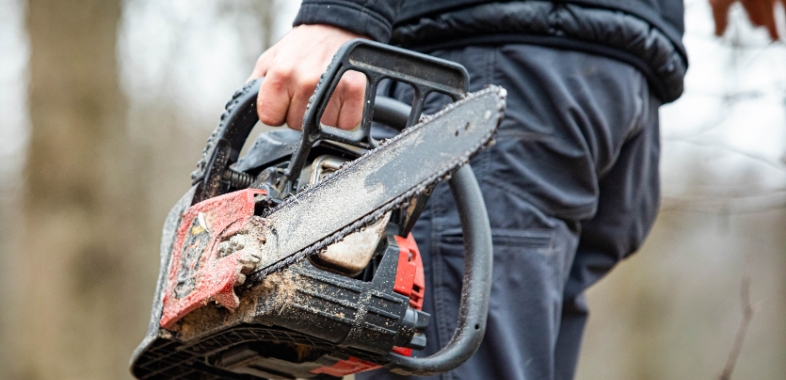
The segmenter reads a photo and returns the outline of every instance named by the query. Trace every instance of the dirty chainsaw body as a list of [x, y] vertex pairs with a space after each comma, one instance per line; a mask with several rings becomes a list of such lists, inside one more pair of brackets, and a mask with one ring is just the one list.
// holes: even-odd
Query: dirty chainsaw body
[[[478, 237], [468, 244], [469, 251], [464, 284], [468, 299], [462, 300], [468, 332], [458, 331], [449, 345], [432, 358], [410, 358], [413, 349], [423, 349], [429, 315], [421, 311], [424, 289], [423, 268], [417, 246], [409, 234], [434, 185], [450, 176], [492, 139], [504, 110], [504, 90], [494, 87], [468, 95], [466, 70], [452, 63], [358, 39], [343, 46], [319, 84], [304, 118], [303, 133], [282, 130], [260, 135], [246, 157], [237, 157], [256, 120], [255, 100], [260, 81], [252, 82], [234, 95], [193, 176], [194, 186], [169, 213], [162, 238], [162, 267], [148, 335], [132, 357], [132, 374], [141, 379], [247, 379], [332, 378], [386, 366], [403, 373], [436, 373], [459, 365], [476, 349], [484, 330], [490, 282], [490, 240], [482, 201], [469, 171], [455, 190], [483, 212], [467, 208], [468, 226], [475, 224]], [[368, 79], [362, 126], [350, 133], [318, 123], [341, 75], [348, 70], [361, 71]], [[395, 79], [414, 86], [417, 95], [411, 109], [402, 104], [375, 104], [376, 85], [383, 79]], [[424, 117], [416, 126], [425, 98], [431, 91], [446, 94], [458, 100], [436, 114]], [[395, 137], [378, 143], [370, 134], [371, 119], [385, 119], [406, 128]], [[473, 261], [485, 268], [473, 271]]]

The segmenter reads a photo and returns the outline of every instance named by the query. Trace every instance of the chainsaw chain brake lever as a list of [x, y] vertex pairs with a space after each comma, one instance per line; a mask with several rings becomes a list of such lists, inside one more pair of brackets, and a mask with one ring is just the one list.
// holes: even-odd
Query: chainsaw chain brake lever
[[[312, 147], [319, 141], [328, 140], [368, 149], [377, 145], [370, 135], [372, 119], [384, 119], [389, 112], [390, 102], [381, 101], [380, 106], [375, 106], [377, 85], [384, 79], [390, 79], [410, 84], [414, 90], [414, 99], [406, 124], [407, 128], [418, 121], [427, 95], [433, 92], [449, 95], [455, 100], [468, 93], [469, 77], [465, 68], [455, 63], [399, 48], [367, 40], [357, 39], [345, 43], [337, 52], [327, 70], [322, 76], [309, 103], [304, 118], [301, 141], [282, 177], [277, 187], [282, 198], [287, 196], [294, 188]], [[243, 182], [250, 182], [249, 174], [232, 171], [229, 166], [236, 162], [245, 142], [258, 119], [256, 108], [256, 100], [263, 77], [249, 82], [234, 94], [227, 104], [218, 127], [211, 136], [196, 169], [192, 174], [192, 184], [198, 185], [193, 204], [228, 192], [232, 182], [228, 179], [239, 179]], [[367, 79], [364, 109], [360, 127], [352, 131], [346, 131], [323, 125], [319, 122], [335, 89], [344, 73], [349, 70], [361, 72]], [[375, 116], [375, 111], [382, 113]]]

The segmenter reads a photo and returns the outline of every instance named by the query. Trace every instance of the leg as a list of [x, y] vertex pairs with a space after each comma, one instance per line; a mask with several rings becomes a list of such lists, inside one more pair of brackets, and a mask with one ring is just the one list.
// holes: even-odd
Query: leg
[[[563, 311], [563, 296], [579, 241], [580, 221], [592, 218], [598, 205], [599, 173], [605, 175], [614, 165], [623, 143], [639, 125], [643, 101], [640, 95], [646, 85], [640, 73], [625, 64], [602, 57], [525, 45], [474, 47], [433, 53], [438, 56], [464, 64], [471, 74], [473, 91], [493, 82], [508, 89], [508, 108], [494, 147], [475, 158], [472, 164], [483, 190], [492, 226], [495, 264], [489, 320], [486, 336], [480, 349], [466, 364], [440, 377], [447, 379], [554, 379], [557, 362], [555, 354]], [[428, 348], [416, 355], [424, 356], [434, 352], [447, 343], [454, 328], [457, 316], [463, 257], [459, 221], [447, 186], [438, 186], [415, 232], [427, 269], [426, 310], [433, 318], [427, 334]], [[411, 99], [411, 92], [394, 85], [389, 93], [402, 100]], [[393, 379], [382, 373], [370, 373], [356, 378]], [[440, 102], [428, 103], [426, 113], [438, 110]]]
[[654, 97], [645, 107], [642, 120], [643, 128], [625, 142], [614, 166], [608, 174], [600, 180], [600, 195], [597, 213], [592, 219], [583, 222], [578, 249], [565, 289], [562, 319], [556, 349], [555, 371], [558, 379], [572, 379], [575, 372], [583, 332], [588, 316], [588, 309], [583, 292], [603, 277], [620, 261], [637, 250], [650, 230], [658, 210], [659, 198], [659, 179], [658, 172], [659, 150], [658, 116], [657, 109], [659, 103]]

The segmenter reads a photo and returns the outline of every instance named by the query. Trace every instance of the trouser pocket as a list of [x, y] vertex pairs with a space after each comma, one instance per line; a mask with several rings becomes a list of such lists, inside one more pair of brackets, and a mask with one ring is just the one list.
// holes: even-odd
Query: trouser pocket
[[[483, 374], [484, 378], [529, 378], [533, 375], [549, 375], [553, 369], [548, 366], [559, 328], [559, 316], [561, 312], [562, 294], [569, 265], [575, 250], [575, 244], [564, 244], [576, 241], [569, 229], [563, 225], [553, 228], [509, 229], [492, 229], [494, 264], [492, 283], [492, 293], [486, 335], [480, 349], [462, 368], [461, 373]], [[464, 251], [463, 240], [460, 230], [447, 230], [435, 235], [433, 263], [435, 314], [440, 346], [446, 344], [450, 339], [456, 326], [461, 293], [461, 287], [464, 264]], [[452, 378], [460, 378], [457, 372]]]

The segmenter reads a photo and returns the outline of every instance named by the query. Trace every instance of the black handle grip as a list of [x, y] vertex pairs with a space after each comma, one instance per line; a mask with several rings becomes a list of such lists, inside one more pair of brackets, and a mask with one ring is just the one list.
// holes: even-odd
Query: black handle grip
[[236, 162], [245, 142], [254, 126], [259, 121], [256, 109], [256, 100], [263, 77], [249, 82], [243, 87], [235, 92], [232, 97], [226, 105], [218, 126], [209, 138], [196, 169], [191, 175], [193, 185], [198, 185], [193, 200], [193, 204], [228, 192], [231, 184], [223, 178], [225, 172], [232, 163]]
[[[303, 135], [300, 145], [289, 165], [281, 191], [282, 196], [288, 195], [294, 180], [298, 178], [313, 145], [320, 140], [331, 140], [368, 148], [374, 145], [370, 135], [370, 127], [375, 107], [375, 95], [377, 86], [382, 79], [388, 78], [407, 83], [414, 87], [415, 99], [405, 126], [413, 125], [421, 114], [425, 97], [434, 91], [446, 94], [456, 99], [468, 92], [469, 77], [465, 68], [458, 64], [426, 55], [366, 40], [357, 39], [347, 42], [339, 49], [317, 87], [304, 116]], [[224, 179], [224, 173], [232, 163], [236, 162], [245, 142], [258, 119], [256, 111], [256, 100], [263, 77], [252, 81], [236, 92], [227, 104], [218, 127], [211, 136], [196, 169], [192, 174], [192, 184], [199, 184], [194, 197], [194, 203], [229, 192], [230, 183]], [[364, 74], [367, 79], [363, 116], [360, 128], [353, 132], [343, 131], [336, 128], [322, 126], [319, 121], [335, 88], [346, 70], [355, 70]]]
[[[285, 184], [281, 190], [282, 194], [287, 194], [293, 186], [301, 171], [313, 145], [320, 140], [331, 140], [367, 148], [374, 147], [370, 132], [377, 85], [384, 79], [391, 79], [409, 84], [414, 88], [414, 101], [408, 117], [406, 127], [415, 124], [420, 116], [426, 96], [432, 92], [439, 92], [450, 96], [455, 100], [468, 92], [469, 77], [465, 68], [459, 64], [411, 51], [363, 39], [356, 39], [345, 43], [337, 52], [316, 88], [305, 113], [302, 127], [303, 135], [300, 146], [290, 162], [285, 178]], [[363, 114], [360, 127], [353, 131], [343, 131], [336, 128], [322, 125], [320, 121], [332, 94], [339, 83], [344, 73], [350, 70], [357, 71], [365, 75], [367, 82]]]
[[[304, 117], [302, 128], [306, 135], [321, 133], [347, 143], [359, 143], [368, 139], [373, 105], [377, 86], [382, 79], [388, 78], [410, 84], [414, 90], [414, 103], [409, 115], [407, 126], [414, 124], [422, 111], [423, 103], [428, 94], [435, 91], [446, 94], [456, 99], [468, 92], [469, 78], [466, 69], [461, 65], [419, 53], [363, 39], [357, 39], [345, 43], [335, 55], [330, 65], [320, 81]], [[351, 70], [363, 73], [368, 81], [366, 91], [366, 104], [360, 128], [353, 132], [340, 131], [335, 128], [326, 127], [319, 123], [330, 98], [345, 72]]]

